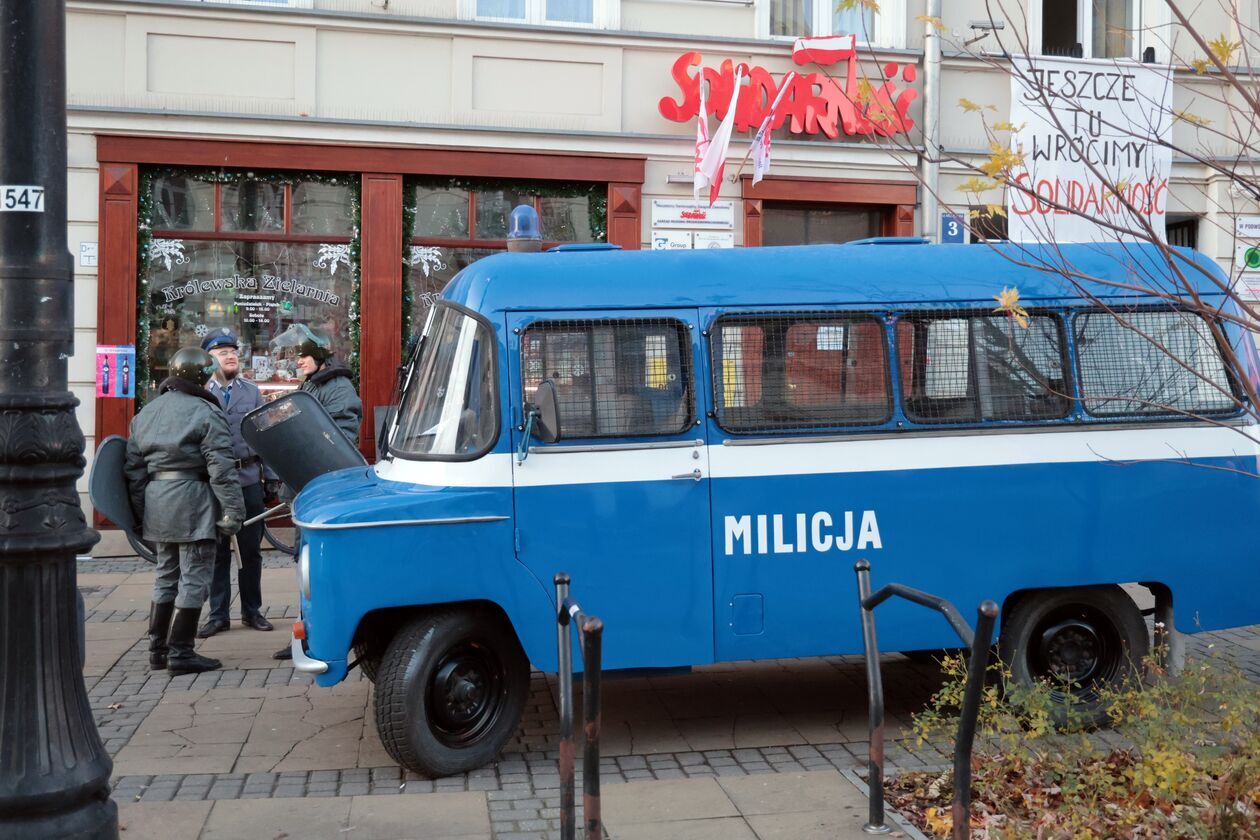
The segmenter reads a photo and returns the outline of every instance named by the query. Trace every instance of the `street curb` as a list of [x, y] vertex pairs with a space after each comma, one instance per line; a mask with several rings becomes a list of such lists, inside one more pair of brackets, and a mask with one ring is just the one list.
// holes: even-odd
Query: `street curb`
[[[896, 810], [889, 807], [885, 802], [885, 817], [893, 823], [897, 829], [913, 840], [935, 840], [925, 835]], [[868, 785], [854, 770], [846, 769], [839, 772], [847, 779], [869, 799], [870, 794]], [[871, 836], [881, 836], [872, 834]]]

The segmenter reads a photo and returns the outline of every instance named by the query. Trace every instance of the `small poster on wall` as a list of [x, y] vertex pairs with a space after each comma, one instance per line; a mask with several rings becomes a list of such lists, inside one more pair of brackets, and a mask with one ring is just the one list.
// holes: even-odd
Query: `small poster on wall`
[[135, 397], [135, 345], [98, 345], [96, 355], [96, 390], [95, 394], [97, 398], [123, 398], [130, 399]]
[[674, 250], [679, 249], [688, 250], [692, 248], [692, 231], [662, 230], [653, 230], [652, 237], [652, 250]]
[[735, 248], [734, 233], [730, 231], [694, 231], [694, 249]]

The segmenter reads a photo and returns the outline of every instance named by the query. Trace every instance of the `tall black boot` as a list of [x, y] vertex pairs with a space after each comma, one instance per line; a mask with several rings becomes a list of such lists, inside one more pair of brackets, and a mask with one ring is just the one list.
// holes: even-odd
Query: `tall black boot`
[[180, 608], [175, 611], [169, 639], [168, 672], [173, 675], [204, 672], [218, 669], [222, 666], [219, 660], [201, 656], [194, 651], [194, 639], [201, 612], [200, 608]]
[[150, 652], [149, 659], [151, 670], [162, 670], [167, 668], [168, 662], [168, 637], [175, 608], [174, 602], [160, 604], [155, 602], [151, 606], [150, 622], [149, 627]]

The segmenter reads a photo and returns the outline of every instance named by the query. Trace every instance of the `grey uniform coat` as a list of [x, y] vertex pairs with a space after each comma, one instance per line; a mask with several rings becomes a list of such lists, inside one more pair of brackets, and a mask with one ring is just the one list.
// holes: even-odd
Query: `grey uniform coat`
[[312, 394], [329, 413], [339, 428], [353, 444], [358, 445], [359, 430], [362, 418], [362, 403], [351, 382], [349, 369], [328, 363], [307, 378], [301, 385], [301, 389]]
[[[241, 432], [242, 419], [251, 411], [262, 405], [263, 401], [260, 390], [253, 382], [238, 376], [232, 381], [230, 401], [223, 409], [231, 435], [234, 459], [238, 461], [254, 458], [255, 452], [245, 441]], [[268, 470], [264, 473], [262, 464], [256, 459], [251, 463], [238, 468], [238, 474], [242, 488], [258, 483], [265, 478], [274, 479], [274, 475]], [[218, 400], [219, 404], [223, 406], [225, 389], [215, 378], [208, 383], [207, 388]]]
[[[245, 507], [234, 464], [231, 437], [227, 421], [208, 391], [180, 380], [168, 379], [160, 386], [161, 393], [132, 420], [125, 467], [133, 508], [142, 523], [143, 536], [153, 542], [184, 543], [217, 538], [215, 522], [224, 514], [240, 521], [245, 519]], [[176, 470], [206, 473], [207, 479], [150, 480], [152, 472]]]

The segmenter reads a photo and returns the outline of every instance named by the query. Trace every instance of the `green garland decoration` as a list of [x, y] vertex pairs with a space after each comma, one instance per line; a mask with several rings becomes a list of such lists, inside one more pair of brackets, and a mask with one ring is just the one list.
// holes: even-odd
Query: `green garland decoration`
[[148, 389], [155, 387], [149, 367], [148, 352], [151, 337], [147, 309], [149, 293], [148, 274], [153, 227], [153, 183], [156, 178], [179, 177], [220, 184], [254, 181], [278, 185], [312, 182], [349, 186], [352, 211], [352, 234], [350, 244], [350, 265], [352, 289], [349, 305], [349, 330], [352, 348], [346, 363], [351, 370], [356, 387], [359, 381], [360, 337], [359, 315], [361, 292], [360, 260], [361, 240], [361, 178], [355, 173], [330, 173], [281, 170], [262, 171], [181, 167], [144, 167], [140, 169], [137, 220], [136, 337], [136, 411], [142, 407]]
[[149, 388], [154, 387], [149, 366], [148, 351], [150, 344], [150, 323], [146, 312], [149, 293], [147, 274], [149, 266], [149, 256], [152, 237], [152, 183], [155, 176], [155, 170], [143, 168], [139, 172], [137, 226], [136, 333], [135, 360], [135, 408], [137, 412], [142, 408]]
[[412, 310], [414, 295], [414, 289], [411, 277], [412, 268], [410, 257], [411, 240], [414, 236], [417, 210], [416, 191], [413, 186], [405, 184], [403, 194], [402, 223], [402, 254], [401, 347], [401, 358], [405, 359], [412, 330]]

